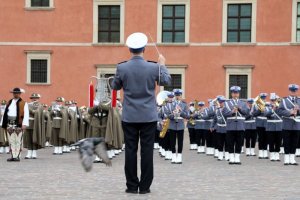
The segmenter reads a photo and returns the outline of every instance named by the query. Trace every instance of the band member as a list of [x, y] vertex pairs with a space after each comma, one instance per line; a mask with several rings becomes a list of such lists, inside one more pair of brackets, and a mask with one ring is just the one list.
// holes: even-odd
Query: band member
[[34, 93], [30, 96], [31, 101], [28, 105], [29, 111], [29, 125], [26, 129], [24, 133], [24, 147], [27, 148], [27, 154], [25, 158], [26, 159], [36, 159], [37, 157], [37, 150], [44, 147], [45, 141], [45, 135], [42, 135], [42, 124], [43, 120], [42, 119], [43, 111], [43, 107], [41, 103], [39, 101], [41, 97], [40, 94]]
[[285, 152], [284, 159], [284, 165], [298, 165], [298, 164], [295, 159], [295, 153], [297, 145], [298, 139], [299, 141], [300, 122], [299, 117], [300, 115], [299, 110], [300, 104], [300, 100], [297, 96], [297, 91], [298, 93], [299, 86], [295, 84], [290, 84], [288, 88], [290, 92], [288, 97], [282, 99], [278, 109], [279, 116], [282, 116], [283, 122], [283, 132], [284, 154]]
[[190, 144], [190, 150], [197, 150], [196, 138], [195, 127], [195, 123], [194, 116], [192, 116], [196, 113], [194, 112], [197, 112], [197, 107], [196, 109], [195, 103], [198, 103], [196, 102], [190, 102], [189, 107], [189, 120], [187, 122], [187, 126], [189, 134]]
[[260, 93], [258, 97], [259, 98], [256, 98], [253, 111], [253, 116], [256, 117], [256, 124], [258, 135], [258, 141], [259, 153], [258, 158], [261, 159], [268, 159], [268, 153], [267, 149], [268, 143], [268, 139], [267, 135], [266, 130], [267, 119], [265, 111], [265, 106], [262, 104], [265, 104], [267, 95], [269, 94], [265, 93]]
[[67, 109], [64, 105], [65, 99], [62, 97], [58, 97], [54, 103], [53, 103], [50, 114], [52, 122], [52, 129], [51, 142], [54, 146], [54, 150], [53, 155], [62, 155], [63, 153], [63, 145], [67, 137], [68, 131], [69, 131], [68, 120], [68, 116]]
[[246, 152], [246, 156], [256, 156], [255, 152], [256, 140], [257, 140], [256, 123], [255, 119], [253, 116], [253, 111], [254, 107], [253, 102], [254, 104], [254, 99], [250, 98], [251, 99], [247, 99], [248, 111], [245, 122], [245, 142]]
[[78, 127], [79, 127], [77, 115], [77, 108], [75, 102], [76, 101], [69, 101], [65, 103], [68, 105], [66, 105], [68, 109], [67, 109], [69, 121], [69, 132], [68, 136], [66, 140], [66, 144], [63, 148], [63, 152], [66, 153], [64, 152], [70, 153], [72, 147], [74, 151], [76, 146], [70, 147], [70, 145], [76, 143], [74, 142], [78, 141]]
[[88, 114], [88, 110], [86, 106], [81, 106], [79, 110], [80, 110], [82, 118], [82, 122], [80, 134], [81, 134], [79, 139], [82, 139], [87, 137], [89, 128], [90, 126], [90, 115]]
[[[171, 142], [170, 137], [171, 139], [170, 132], [171, 134], [170, 126], [169, 126], [166, 134], [164, 138], [163, 139], [163, 146], [164, 146], [161, 154], [163, 158], [164, 156], [165, 158], [165, 160], [172, 160]], [[165, 105], [162, 108], [164, 115], [164, 120], [168, 119], [170, 113], [172, 113], [172, 107], [174, 99], [174, 93], [172, 92], [170, 92], [167, 94], [168, 98]]]
[[[142, 33], [134, 33], [128, 37], [126, 43], [133, 57], [129, 61], [118, 64], [115, 78], [113, 82], [113, 89], [119, 90], [123, 88], [124, 92], [124, 101], [122, 115], [122, 122], [125, 138], [125, 171], [127, 183], [127, 193], [137, 193], [138, 188], [140, 194], [150, 193], [150, 188], [153, 178], [153, 153], [154, 137], [157, 124], [157, 116], [155, 96], [155, 84], [162, 85], [169, 84], [171, 78], [165, 66], [165, 58], [161, 55], [159, 55], [159, 64], [145, 61], [143, 57], [144, 52], [147, 41], [147, 36]], [[141, 139], [141, 180], [138, 179], [137, 174], [137, 152], [139, 139]]]
[[209, 106], [209, 107], [205, 109], [205, 114], [204, 112], [203, 118], [205, 121], [204, 125], [205, 131], [206, 149], [206, 155], [210, 156], [214, 155], [214, 147], [215, 149], [214, 140], [215, 129], [212, 133], [210, 130], [211, 124], [213, 121], [213, 120], [215, 113], [216, 107], [212, 101], [213, 100], [208, 100]]
[[226, 141], [226, 132], [227, 132], [226, 128], [227, 124], [225, 115], [226, 116], [230, 115], [230, 113], [231, 111], [227, 109], [224, 105], [224, 104], [226, 100], [224, 96], [219, 96], [217, 99], [218, 105], [216, 108], [214, 117], [213, 121], [211, 125], [210, 131], [213, 132], [215, 129], [216, 131], [216, 135], [218, 143], [218, 160], [221, 161], [223, 160], [224, 156], [224, 152], [226, 152], [225, 148], [227, 148]]
[[228, 146], [230, 157], [229, 164], [241, 164], [240, 157], [241, 149], [243, 141], [243, 133], [245, 130], [245, 117], [244, 117], [247, 113], [248, 110], [245, 102], [239, 99], [241, 88], [238, 86], [232, 86], [230, 89], [232, 98], [228, 101], [225, 104], [228, 110], [230, 110], [230, 111], [226, 117], [227, 117], [227, 133], [226, 138]]
[[1, 120], [1, 125], [7, 132], [7, 133], [9, 144], [11, 154], [11, 158], [7, 159], [7, 161], [20, 161], [20, 155], [22, 150], [23, 138], [23, 133], [25, 130], [29, 125], [29, 113], [28, 104], [20, 97], [22, 92], [24, 92], [24, 90], [19, 88], [15, 88], [10, 92], [13, 93], [13, 97], [14, 98], [9, 101], [8, 102]]
[[[170, 128], [169, 126], [170, 132], [170, 136], [172, 155], [172, 159], [171, 163], [174, 164], [181, 164], [182, 162], [183, 138], [184, 140], [184, 130], [185, 126], [184, 125], [184, 121], [188, 116], [188, 109], [187, 105], [182, 99], [182, 92], [184, 92], [180, 89], [174, 89], [175, 100], [174, 101], [172, 105], [172, 112], [168, 113], [168, 116], [170, 120]], [[178, 144], [178, 148], [176, 152], [176, 143]]]
[[278, 114], [278, 108], [279, 104], [276, 101], [276, 96], [272, 95], [270, 99], [273, 102], [268, 106], [266, 106], [266, 114], [267, 118], [266, 131], [268, 137], [268, 141], [270, 154], [270, 160], [273, 161], [280, 161], [280, 154], [279, 156], [281, 141], [282, 137], [281, 136], [282, 130], [282, 126], [283, 122], [281, 118]]
[[42, 134], [45, 135], [46, 139], [45, 147], [52, 147], [52, 145], [50, 143], [52, 132], [52, 125], [51, 118], [48, 105], [46, 104], [42, 104], [43, 108], [42, 126]]
[[[9, 149], [7, 135], [6, 131], [1, 126], [0, 129], [0, 154], [9, 153]], [[2, 117], [4, 114], [7, 102], [6, 100], [2, 100], [0, 106], [0, 119], [1, 121]]]
[[195, 122], [195, 132], [196, 136], [197, 152], [199, 154], [205, 153], [205, 132], [206, 128], [205, 125], [205, 121], [203, 118], [207, 111], [204, 106], [205, 106], [205, 102], [201, 101], [199, 102], [198, 103], [198, 111], [194, 114]]

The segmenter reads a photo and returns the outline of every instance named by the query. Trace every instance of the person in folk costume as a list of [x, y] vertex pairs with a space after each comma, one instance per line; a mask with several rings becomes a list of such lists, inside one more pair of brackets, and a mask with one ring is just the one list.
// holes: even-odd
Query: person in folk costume
[[203, 118], [203, 117], [207, 111], [204, 106], [205, 106], [205, 102], [201, 101], [199, 101], [198, 104], [198, 111], [194, 114], [195, 124], [195, 138], [197, 146], [197, 153], [200, 154], [205, 153], [205, 128], [205, 121]]
[[[69, 101], [69, 103], [68, 110], [70, 122], [70, 130], [69, 128], [70, 138], [69, 145], [73, 144], [77, 141], [79, 140], [80, 121], [80, 115], [78, 110], [76, 101], [74, 100], [73, 100]], [[70, 147], [67, 147], [69, 151], [70, 150], [75, 151], [76, 149], [76, 147], [74, 146]]]
[[18, 88], [15, 88], [10, 92], [13, 93], [13, 99], [9, 100], [7, 104], [3, 115], [0, 124], [7, 132], [11, 156], [11, 158], [7, 159], [8, 162], [15, 161], [20, 161], [20, 155], [22, 150], [23, 140], [23, 134], [25, 130], [29, 125], [29, 112], [28, 105], [21, 97], [21, 93], [26, 91], [22, 89]]
[[[1, 127], [0, 128], [0, 154], [8, 153], [7, 154], [11, 151], [9, 151], [9, 146], [7, 136], [6, 130]], [[1, 121], [2, 117], [4, 114], [7, 102], [6, 100], [2, 100], [0, 106], [0, 119]]]
[[[170, 127], [169, 125], [170, 133], [170, 138], [172, 154], [172, 158], [171, 163], [174, 164], [182, 164], [182, 152], [183, 148], [184, 132], [185, 127], [184, 122], [184, 120], [188, 118], [189, 113], [188, 112], [188, 107], [185, 101], [182, 100], [182, 95], [183, 91], [180, 89], [174, 89], [175, 100], [174, 101], [171, 108], [171, 112], [167, 114], [169, 119], [170, 117]], [[178, 145], [177, 152], [176, 150], [176, 140]]]
[[232, 86], [230, 89], [232, 98], [230, 100], [226, 101], [225, 105], [230, 112], [228, 113], [227, 118], [227, 125], [226, 127], [227, 131], [226, 138], [228, 146], [229, 156], [229, 164], [241, 164], [240, 157], [241, 150], [243, 143], [243, 136], [245, 129], [245, 117], [249, 111], [248, 110], [247, 103], [239, 99], [241, 88], [238, 86]]
[[52, 147], [52, 145], [50, 143], [52, 132], [52, 123], [50, 114], [48, 105], [46, 104], [42, 104], [43, 108], [42, 123], [42, 135], [45, 135], [46, 141], [45, 143], [45, 147]]
[[41, 98], [40, 94], [34, 93], [30, 96], [31, 101], [28, 105], [29, 111], [29, 125], [26, 129], [24, 133], [24, 147], [27, 148], [27, 154], [25, 158], [26, 159], [36, 159], [37, 157], [37, 150], [43, 148], [44, 148], [46, 137], [43, 133], [42, 129], [43, 117], [43, 107], [41, 103], [40, 102], [40, 98]]
[[250, 99], [247, 99], [248, 112], [246, 116], [245, 123], [245, 142], [246, 152], [246, 156], [256, 156], [255, 151], [256, 142], [257, 138], [256, 123], [255, 119], [253, 116], [254, 103], [254, 99], [252, 98], [248, 98]]
[[[161, 156], [165, 158], [165, 160], [171, 160], [172, 158], [171, 143], [170, 139], [170, 135], [171, 129], [170, 131], [170, 126], [169, 126], [166, 134], [164, 138], [162, 138], [162, 147]], [[172, 111], [172, 106], [174, 99], [174, 93], [172, 92], [168, 92], [167, 96], [168, 98], [162, 108], [163, 121], [167, 120], [168, 116]]]
[[211, 125], [211, 130], [209, 131], [214, 132], [212, 131], [216, 130], [216, 135], [218, 143], [218, 161], [222, 161], [224, 158], [224, 152], [228, 152], [229, 151], [225, 148], [228, 148], [228, 145], [226, 143], [226, 134], [227, 132], [226, 127], [227, 125], [226, 116], [230, 115], [230, 113], [231, 111], [226, 108], [228, 107], [225, 107], [225, 102], [226, 100], [224, 96], [218, 96], [217, 99], [218, 105], [216, 108], [214, 117], [213, 121]]
[[196, 111], [197, 113], [196, 109], [195, 104], [196, 103], [198, 102], [190, 102], [189, 105], [189, 118], [187, 122], [187, 126], [189, 134], [190, 144], [190, 150], [197, 150], [196, 135], [195, 130], [195, 126], [194, 115]]
[[63, 146], [66, 142], [69, 132], [69, 120], [67, 108], [64, 105], [65, 99], [62, 97], [58, 97], [54, 103], [53, 104], [50, 113], [51, 120], [52, 122], [52, 129], [51, 142], [54, 146], [54, 150], [53, 155], [62, 155], [63, 153]]
[[279, 116], [283, 119], [283, 132], [284, 154], [284, 165], [298, 165], [298, 164], [295, 159], [295, 154], [298, 141], [299, 140], [300, 122], [299, 117], [300, 119], [300, 114], [299, 110], [300, 104], [300, 100], [297, 96], [297, 93], [300, 87], [296, 84], [291, 84], [288, 86], [289, 90], [289, 96], [282, 99], [279, 106], [278, 111]]
[[[258, 141], [259, 153], [258, 158], [261, 159], [268, 159], [268, 152], [267, 148], [268, 144], [268, 139], [266, 131], [267, 118], [266, 115], [265, 110], [260, 110], [257, 105], [255, 102], [253, 110], [253, 115], [256, 119], [256, 124], [258, 136]], [[269, 95], [266, 93], [260, 93], [259, 96], [262, 101], [266, 102], [266, 97]]]
[[266, 131], [268, 138], [269, 149], [270, 155], [270, 161], [280, 161], [280, 153], [279, 155], [282, 136], [282, 128], [283, 122], [281, 118], [278, 114], [278, 106], [280, 105], [276, 105], [276, 96], [274, 95], [270, 97], [270, 99], [272, 103], [267, 102], [266, 105], [266, 116], [267, 118]]

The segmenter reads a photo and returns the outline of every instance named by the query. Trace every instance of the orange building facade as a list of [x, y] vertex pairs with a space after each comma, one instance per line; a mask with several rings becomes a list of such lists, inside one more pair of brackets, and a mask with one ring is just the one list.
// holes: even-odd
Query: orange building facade
[[145, 58], [149, 60], [157, 60], [157, 53], [153, 44], [157, 44], [159, 51], [166, 57], [168, 67], [173, 79], [172, 85], [164, 89], [170, 90], [179, 87], [184, 90], [184, 97], [188, 100], [206, 100], [220, 94], [228, 96], [228, 90], [231, 85], [239, 85], [243, 88], [242, 98], [257, 96], [259, 92], [275, 92], [281, 96], [286, 95], [288, 83], [295, 83], [300, 84], [300, 0], [117, 0], [18, 0], [18, 1], [0, 1], [0, 99], [10, 99], [9, 89], [18, 86], [27, 90], [23, 97], [27, 99], [32, 92], [39, 92], [42, 96], [42, 102], [49, 103], [59, 96], [77, 100], [80, 105], [88, 105], [88, 86], [93, 76], [110, 75], [115, 73], [116, 63], [130, 59], [130, 54], [125, 44], [127, 36], [134, 32], [143, 32], [149, 36], [149, 43], [145, 53]]

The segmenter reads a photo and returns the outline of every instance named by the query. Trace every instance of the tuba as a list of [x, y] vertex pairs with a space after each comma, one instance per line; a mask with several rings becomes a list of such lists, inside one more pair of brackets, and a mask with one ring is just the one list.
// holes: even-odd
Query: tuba
[[257, 96], [254, 100], [255, 105], [256, 105], [259, 110], [259, 111], [264, 112], [266, 106], [264, 101], [259, 97], [261, 96]]
[[[169, 93], [166, 91], [162, 91], [160, 92], [159, 92], [156, 98], [156, 103], [157, 101], [158, 106], [160, 106], [164, 105], [165, 102], [168, 97], [167, 94]], [[168, 118], [164, 120], [162, 127], [162, 129], [159, 135], [160, 138], [164, 138], [166, 134], [170, 124], [170, 119]]]

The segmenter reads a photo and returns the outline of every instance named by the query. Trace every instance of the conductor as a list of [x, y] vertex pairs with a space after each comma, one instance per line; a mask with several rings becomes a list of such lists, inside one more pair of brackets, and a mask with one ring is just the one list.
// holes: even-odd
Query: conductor
[[[165, 65], [165, 58], [159, 54], [158, 63], [144, 60], [144, 54], [148, 39], [146, 35], [142, 33], [132, 33], [127, 39], [126, 44], [128, 47], [132, 56], [130, 60], [118, 64], [115, 77], [112, 84], [113, 89], [118, 90], [123, 89], [124, 96], [123, 101], [122, 123], [125, 139], [125, 171], [127, 190], [124, 192], [137, 194], [135, 193], [145, 194], [150, 193], [150, 188], [153, 178], [153, 147], [158, 117], [156, 109], [156, 104], [155, 91], [156, 83], [161, 86], [170, 84], [171, 79], [170, 75]], [[139, 139], [141, 150], [141, 175], [140, 180], [137, 176], [137, 154]]]

